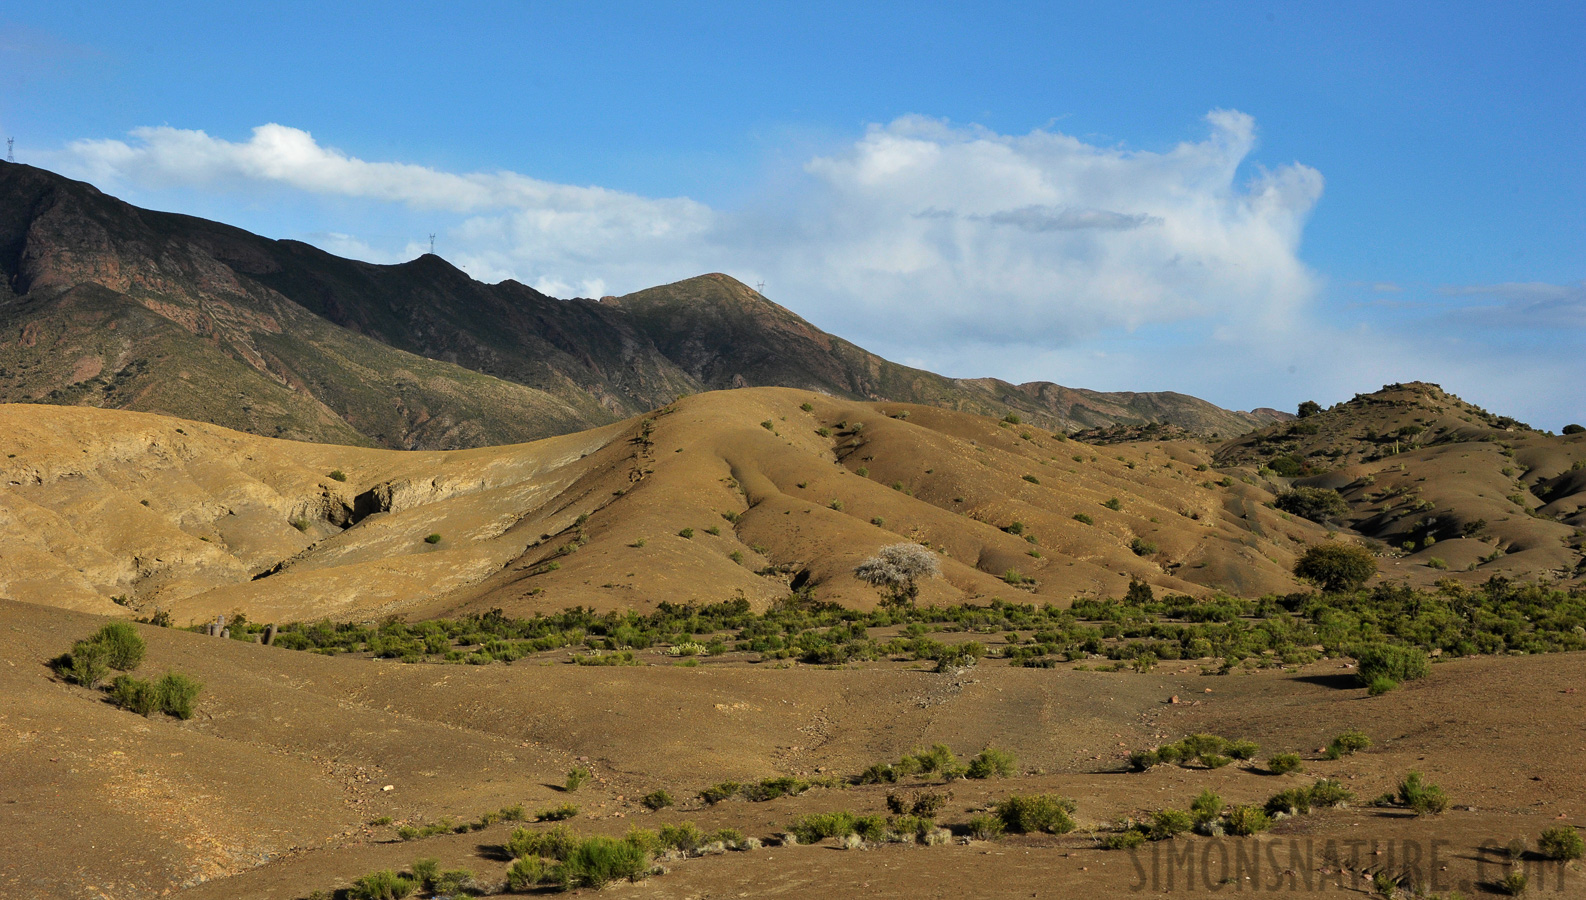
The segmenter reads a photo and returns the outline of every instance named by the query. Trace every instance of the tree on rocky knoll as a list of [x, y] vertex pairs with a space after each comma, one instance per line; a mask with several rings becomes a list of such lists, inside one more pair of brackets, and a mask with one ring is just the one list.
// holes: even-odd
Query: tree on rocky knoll
[[939, 576], [940, 567], [935, 555], [917, 543], [899, 543], [882, 547], [876, 555], [863, 561], [854, 571], [856, 577], [887, 592], [887, 605], [913, 605], [918, 593], [918, 580]]

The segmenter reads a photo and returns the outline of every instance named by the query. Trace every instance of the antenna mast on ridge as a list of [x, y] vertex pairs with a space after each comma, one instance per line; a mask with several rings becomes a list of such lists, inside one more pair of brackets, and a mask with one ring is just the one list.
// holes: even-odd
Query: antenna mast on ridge
[[11, 163], [15, 163], [14, 152], [14, 137], [7, 138], [7, 161]]
[[432, 256], [434, 253], [434, 247], [436, 235], [432, 232], [429, 236], [429, 252]]
[[764, 297], [763, 290], [765, 286], [765, 282], [759, 281], [756, 286], [757, 293], [759, 293]]

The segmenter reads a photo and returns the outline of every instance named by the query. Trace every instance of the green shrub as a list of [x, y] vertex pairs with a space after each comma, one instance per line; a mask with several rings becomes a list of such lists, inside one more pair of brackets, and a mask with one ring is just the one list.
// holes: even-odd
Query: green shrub
[[190, 719], [194, 713], [193, 705], [202, 689], [202, 683], [184, 674], [169, 671], [154, 684], [160, 708], [168, 714], [183, 720]]
[[678, 535], [686, 539], [692, 539], [694, 536], [694, 530], [690, 527], [685, 527], [678, 532]]
[[1235, 807], [1229, 810], [1227, 817], [1227, 830], [1234, 835], [1246, 836], [1266, 831], [1270, 828], [1270, 819], [1266, 812], [1260, 807], [1249, 805]]
[[562, 821], [576, 816], [579, 810], [577, 805], [570, 803], [564, 803], [558, 806], [537, 811], [535, 815], [536, 821], [546, 822]]
[[685, 853], [692, 853], [705, 843], [705, 835], [691, 820], [678, 823], [663, 825], [657, 833], [661, 846]]
[[975, 840], [986, 841], [994, 840], [1001, 836], [1004, 830], [1004, 826], [1000, 817], [985, 813], [977, 813], [968, 820], [967, 829], [970, 837]]
[[675, 802], [672, 796], [666, 790], [662, 789], [651, 793], [642, 798], [642, 804], [647, 808], [654, 811], [673, 806]]
[[508, 853], [516, 858], [544, 857], [561, 860], [565, 858], [576, 844], [578, 840], [566, 825], [558, 825], [543, 831], [536, 831], [521, 827], [514, 829], [505, 846]]
[[913, 756], [922, 774], [938, 774], [945, 773], [958, 767], [958, 761], [952, 750], [944, 744], [937, 743], [927, 750], [917, 750]]
[[1274, 505], [1279, 509], [1315, 522], [1322, 522], [1346, 515], [1349, 511], [1349, 505], [1337, 490], [1308, 487], [1298, 487], [1278, 495]]
[[553, 878], [568, 890], [586, 887], [599, 889], [615, 881], [623, 880], [638, 881], [648, 874], [651, 856], [642, 849], [628, 842], [602, 836], [583, 839], [553, 871]]
[[1426, 653], [1418, 648], [1389, 644], [1380, 643], [1364, 645], [1355, 651], [1358, 666], [1357, 678], [1362, 685], [1369, 686], [1384, 676], [1394, 682], [1410, 681], [1424, 677], [1429, 673], [1430, 664]]
[[1308, 813], [1311, 807], [1311, 798], [1309, 789], [1299, 788], [1291, 788], [1280, 792], [1269, 799], [1265, 805], [1265, 811], [1270, 815], [1286, 814], [1293, 815]]
[[425, 858], [414, 861], [409, 868], [421, 891], [438, 896], [450, 896], [457, 895], [473, 885], [473, 873], [464, 869], [442, 871], [439, 867], [439, 859]]
[[1298, 578], [1315, 583], [1328, 593], [1336, 593], [1357, 590], [1377, 572], [1376, 558], [1370, 551], [1355, 545], [1330, 542], [1310, 547], [1295, 564], [1294, 573]]
[[1121, 831], [1107, 834], [1101, 838], [1101, 844], [1104, 849], [1117, 850], [1135, 849], [1143, 845], [1146, 840], [1146, 835], [1138, 830], [1131, 828]]
[[742, 790], [743, 796], [752, 802], [763, 802], [786, 796], [796, 796], [810, 790], [811, 784], [805, 780], [793, 777], [777, 777], [763, 780], [755, 784], [745, 785]]
[[1342, 806], [1353, 800], [1353, 794], [1349, 791], [1336, 779], [1319, 779], [1308, 789], [1310, 802], [1313, 807], [1328, 808]]
[[996, 805], [994, 811], [1007, 831], [1015, 833], [1039, 833], [1066, 834], [1074, 829], [1075, 823], [1071, 816], [1075, 809], [1075, 803], [1071, 799], [1050, 795], [1034, 795], [1030, 796], [1011, 796]]
[[1204, 789], [1191, 804], [1191, 812], [1196, 824], [1205, 824], [1216, 820], [1220, 815], [1224, 807], [1224, 802], [1220, 795], [1209, 789]]
[[1121, 510], [1121, 502], [1118, 498], [1114, 497], [1101, 504], [1110, 510], [1117, 511]]
[[1528, 889], [1528, 877], [1521, 870], [1511, 869], [1498, 882], [1499, 889], [1507, 896], [1523, 896]]
[[401, 900], [412, 894], [418, 887], [416, 882], [402, 876], [391, 870], [382, 870], [365, 875], [355, 880], [354, 885], [348, 892], [349, 900]]
[[829, 837], [843, 837], [856, 831], [856, 817], [851, 813], [843, 811], [829, 813], [807, 815], [795, 821], [789, 829], [801, 844], [812, 844]]
[[146, 648], [144, 640], [133, 625], [123, 622], [112, 622], [104, 625], [88, 641], [104, 647], [106, 652], [105, 662], [109, 667], [120, 671], [130, 671], [138, 667], [143, 660]]
[[1410, 771], [1400, 783], [1396, 799], [1398, 804], [1413, 811], [1418, 815], [1435, 815], [1444, 812], [1448, 805], [1448, 798], [1438, 786], [1424, 781], [1422, 774], [1417, 771]]
[[1544, 830], [1538, 841], [1538, 851], [1548, 859], [1564, 861], [1580, 859], [1585, 849], [1582, 837], [1573, 827], [1561, 826]]
[[994, 777], [1011, 777], [1015, 771], [1015, 758], [1011, 753], [993, 748], [986, 748], [970, 761], [966, 774], [967, 778], [982, 779]]
[[109, 698], [118, 706], [147, 717], [160, 708], [159, 698], [154, 684], [148, 681], [123, 674], [116, 677], [109, 686]]
[[337, 469], [330, 472], [328, 477], [339, 482], [343, 482], [347, 481], [347, 476], [342, 470]]
[[89, 688], [95, 687], [109, 674], [110, 668], [107, 661], [109, 651], [101, 645], [79, 640], [70, 652], [54, 660], [52, 664], [67, 681]]
[[1362, 750], [1369, 748], [1372, 744], [1371, 740], [1364, 732], [1357, 729], [1352, 729], [1337, 736], [1329, 743], [1326, 753], [1327, 758], [1335, 760]]
[[807, 413], [812, 412], [814, 408], [813, 405], [808, 402], [803, 402], [799, 408], [803, 411]]
[[1148, 826], [1147, 835], [1151, 840], [1165, 840], [1189, 831], [1195, 822], [1189, 813], [1178, 810], [1167, 808], [1154, 813]]
[[442, 536], [438, 533], [430, 533], [424, 538], [424, 542], [433, 545], [437, 544], [442, 541]]
[[730, 781], [719, 783], [700, 792], [699, 797], [709, 806], [732, 797], [739, 793], [741, 787], [739, 783]]
[[1130, 548], [1137, 556], [1148, 556], [1156, 553], [1158, 548], [1156, 544], [1152, 542], [1139, 537], [1131, 539]]
[[1393, 690], [1399, 686], [1399, 683], [1390, 677], [1385, 675], [1376, 675], [1367, 686], [1368, 695], [1373, 696], [1379, 696]]
[[1021, 476], [1023, 480], [1036, 485], [1040, 484], [1039, 479], [1035, 476], [1027, 474]]
[[517, 892], [527, 891], [553, 880], [552, 867], [537, 855], [517, 858], [507, 870], [507, 883], [510, 890]]
[[829, 508], [835, 511], [843, 511], [844, 505], [842, 501], [838, 499], [834, 499], [830, 501]]
[[1093, 525], [1094, 521], [1092, 517], [1084, 513], [1077, 513], [1072, 516], [1073, 520], [1080, 522], [1087, 525]]
[[576, 792], [585, 784], [589, 781], [592, 776], [590, 770], [582, 766], [571, 769], [567, 774], [564, 787], [567, 792]]
[[1298, 754], [1285, 752], [1272, 755], [1269, 759], [1267, 765], [1268, 770], [1279, 775], [1303, 771], [1303, 764]]
[[1229, 756], [1237, 760], [1248, 760], [1253, 759], [1260, 749], [1259, 745], [1253, 741], [1241, 739], [1228, 742], [1224, 752]]
[[635, 826], [631, 826], [623, 840], [653, 855], [665, 848], [661, 841], [657, 832]]

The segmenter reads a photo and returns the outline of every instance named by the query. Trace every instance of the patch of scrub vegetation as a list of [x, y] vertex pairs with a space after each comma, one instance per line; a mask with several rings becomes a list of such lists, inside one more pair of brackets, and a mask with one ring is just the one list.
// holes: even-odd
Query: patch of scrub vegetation
[[154, 680], [140, 679], [128, 674], [141, 664], [146, 654], [146, 643], [135, 627], [127, 622], [109, 622], [88, 638], [75, 642], [70, 651], [50, 661], [49, 665], [66, 681], [88, 688], [98, 688], [113, 669], [120, 672], [105, 689], [108, 698], [119, 707], [148, 717], [159, 712], [184, 720], [192, 718], [196, 701], [202, 689], [202, 683], [187, 675], [172, 670]]
[[[1308, 592], [1246, 600], [1220, 595], [1199, 598], [1134, 589], [1121, 599], [1077, 598], [1069, 608], [992, 600], [988, 605], [916, 606], [900, 602], [867, 612], [816, 600], [806, 588], [756, 614], [744, 598], [704, 606], [663, 604], [652, 612], [599, 613], [581, 608], [525, 619], [509, 618], [496, 611], [459, 618], [407, 623], [392, 618], [376, 625], [328, 622], [281, 625], [274, 645], [323, 653], [362, 653], [412, 662], [491, 663], [575, 647], [583, 664], [622, 665], [638, 661], [634, 651], [698, 642], [712, 655], [734, 651], [762, 660], [798, 659], [810, 664], [837, 665], [882, 659], [932, 661], [945, 669], [995, 655], [1017, 666], [1050, 667], [1058, 662], [1103, 658], [1127, 664], [1148, 656], [1154, 660], [1215, 659], [1221, 672], [1305, 664], [1323, 658], [1365, 657], [1370, 671], [1400, 681], [1415, 675], [1434, 652], [1442, 657], [1586, 650], [1586, 585], [1566, 589], [1494, 579], [1474, 589], [1446, 580], [1434, 590], [1417, 590], [1398, 583], [1340, 592]], [[981, 641], [937, 641], [931, 633], [986, 634], [999, 632], [1029, 633], [1030, 639], [992, 654]], [[250, 640], [267, 626], [239, 620], [232, 623], [232, 638]], [[879, 628], [900, 628], [902, 632], [882, 641], [869, 633]]]
[[513, 891], [527, 891], [544, 886], [555, 886], [567, 891], [585, 888], [599, 889], [620, 881], [638, 881], [652, 874], [653, 834], [636, 829], [622, 840], [604, 836], [578, 837], [563, 825], [546, 831], [536, 832], [521, 828], [514, 831], [504, 849], [515, 858], [507, 873], [508, 888]]
[[1251, 760], [1260, 749], [1255, 742], [1244, 740], [1231, 740], [1211, 734], [1194, 734], [1177, 741], [1148, 750], [1138, 750], [1131, 753], [1129, 759], [1130, 766], [1136, 771], [1143, 772], [1155, 766], [1175, 764], [1185, 768], [1195, 764], [1210, 769], [1220, 768], [1229, 764], [1236, 759]]

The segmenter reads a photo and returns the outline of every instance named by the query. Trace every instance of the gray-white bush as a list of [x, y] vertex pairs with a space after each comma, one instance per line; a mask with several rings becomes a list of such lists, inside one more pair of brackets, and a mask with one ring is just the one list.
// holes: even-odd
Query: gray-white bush
[[860, 563], [854, 571], [856, 577], [887, 592], [887, 603], [908, 606], [914, 602], [919, 590], [918, 580], [940, 576], [940, 567], [934, 553], [919, 544], [906, 542], [884, 546], [873, 556]]

